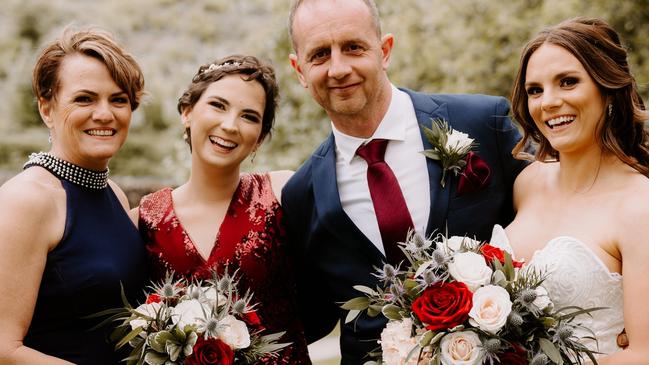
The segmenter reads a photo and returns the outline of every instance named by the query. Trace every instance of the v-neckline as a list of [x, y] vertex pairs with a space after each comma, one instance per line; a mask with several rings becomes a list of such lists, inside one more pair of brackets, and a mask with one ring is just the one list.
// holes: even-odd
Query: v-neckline
[[207, 257], [204, 257], [190, 234], [183, 224], [175, 208], [173, 193], [172, 195], [173, 189], [169, 189], [171, 207], [171, 211], [174, 218], [182, 230], [183, 233], [187, 238], [197, 255], [203, 263], [208, 263], [213, 256], [214, 252], [218, 246], [219, 237], [220, 237], [222, 229], [227, 220], [234, 204], [238, 195], [241, 185], [241, 179], [240, 177], [236, 188], [231, 197], [223, 218], [216, 232], [216, 235], [212, 241], [213, 243], [211, 248]]

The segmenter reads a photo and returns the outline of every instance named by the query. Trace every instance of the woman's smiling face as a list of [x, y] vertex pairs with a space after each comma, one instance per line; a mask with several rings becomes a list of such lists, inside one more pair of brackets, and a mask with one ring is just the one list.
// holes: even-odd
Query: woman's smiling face
[[193, 161], [205, 161], [216, 166], [238, 168], [242, 161], [254, 151], [260, 142], [263, 115], [265, 106], [265, 92], [261, 84], [255, 80], [247, 81], [243, 80], [241, 74], [230, 74], [210, 84], [193, 107], [182, 112], [182, 118], [184, 125], [190, 129]]
[[562, 47], [547, 43], [541, 46], [531, 55], [526, 70], [525, 83], [528, 99], [528, 109], [537, 127], [548, 140], [554, 149], [560, 152], [573, 152], [596, 146], [598, 129], [605, 115], [607, 101], [597, 85], [576, 57]]

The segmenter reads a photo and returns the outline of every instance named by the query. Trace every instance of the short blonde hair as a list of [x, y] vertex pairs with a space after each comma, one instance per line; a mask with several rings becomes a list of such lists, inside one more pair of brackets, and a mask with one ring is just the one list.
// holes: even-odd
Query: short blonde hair
[[74, 54], [82, 54], [97, 59], [106, 65], [113, 80], [128, 95], [132, 111], [138, 108], [144, 91], [144, 78], [140, 67], [133, 57], [120, 46], [109, 32], [98, 28], [90, 27], [78, 30], [71, 27], [66, 27], [60, 37], [46, 45], [38, 58], [33, 71], [32, 88], [35, 95], [38, 99], [47, 100], [56, 99], [56, 95], [60, 81], [58, 77], [60, 68], [63, 60], [66, 56]]

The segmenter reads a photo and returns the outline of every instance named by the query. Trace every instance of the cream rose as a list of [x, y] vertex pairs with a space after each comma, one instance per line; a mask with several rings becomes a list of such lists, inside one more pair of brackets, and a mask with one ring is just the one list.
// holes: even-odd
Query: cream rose
[[[147, 304], [143, 304], [137, 307], [136, 310], [137, 312], [150, 317], [155, 318], [162, 307], [162, 304], [158, 302]], [[138, 317], [137, 319], [132, 319], [129, 323], [132, 329], [139, 328], [137, 327], [142, 327], [147, 330], [149, 321], [143, 318]]]
[[477, 334], [470, 331], [460, 331], [447, 334], [442, 339], [440, 344], [441, 348], [441, 361], [443, 365], [477, 365], [482, 363], [483, 354], [480, 348], [481, 343]]
[[458, 251], [461, 247], [464, 242], [465, 247], [472, 249], [477, 247], [480, 243], [480, 242], [465, 236], [452, 236], [446, 240], [446, 247], [453, 251]]
[[179, 303], [172, 309], [172, 323], [178, 325], [179, 329], [184, 329], [188, 325], [197, 325], [200, 318], [205, 318], [206, 313], [209, 313], [209, 308], [198, 300], [196, 299], [189, 299], [191, 300], [186, 300]]
[[535, 291], [537, 295], [536, 299], [533, 301], [533, 305], [537, 307], [538, 309], [542, 311], [549, 307], [551, 308], [553, 307], [553, 303], [549, 297], [549, 295], [547, 291], [544, 287], [540, 286], [538, 286], [535, 290]]
[[490, 333], [495, 334], [505, 325], [512, 308], [512, 303], [508, 292], [503, 287], [492, 285], [487, 285], [476, 290], [473, 295], [473, 305], [469, 314], [470, 318], [469, 321], [473, 326]]
[[381, 343], [383, 361], [387, 364], [393, 364], [416, 365], [417, 363], [416, 357], [409, 360], [406, 364], [405, 360], [407, 356], [417, 343], [417, 339], [411, 336], [411, 332], [413, 324], [412, 320], [409, 318], [405, 318], [400, 321], [389, 321], [381, 334], [380, 345]]
[[448, 265], [448, 271], [454, 279], [467, 285], [467, 286], [473, 293], [481, 286], [489, 283], [492, 275], [492, 269], [488, 267], [483, 256], [474, 252], [455, 253], [452, 260]]
[[210, 306], [215, 306], [213, 305], [218, 304], [219, 307], [225, 305], [227, 300], [227, 297], [222, 294], [217, 292], [217, 290], [213, 287], [211, 287], [206, 289], [203, 293], [203, 300], [207, 302]]
[[234, 349], [240, 349], [247, 348], [251, 342], [249, 333], [245, 323], [237, 319], [231, 315], [229, 315], [220, 320], [217, 329], [217, 337]]
[[473, 143], [474, 139], [468, 137], [468, 134], [454, 130], [453, 129], [452, 133], [448, 134], [446, 144], [445, 146], [446, 150], [452, 150], [457, 151], [465, 148], [469, 146]]

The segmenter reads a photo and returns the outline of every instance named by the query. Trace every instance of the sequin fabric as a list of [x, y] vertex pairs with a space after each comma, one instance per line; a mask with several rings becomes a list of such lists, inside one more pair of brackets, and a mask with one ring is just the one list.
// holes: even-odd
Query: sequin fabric
[[261, 364], [311, 364], [301, 324], [296, 318], [295, 285], [291, 262], [283, 240], [284, 234], [281, 224], [282, 209], [273, 192], [268, 174], [243, 174], [218, 232], [214, 246], [207, 261], [200, 255], [174, 212], [171, 189], [166, 188], [145, 196], [140, 203], [139, 214], [139, 227], [145, 241], [150, 260], [150, 266], [154, 281], [163, 278], [167, 271], [173, 270], [177, 274], [189, 278], [208, 279], [212, 268], [220, 272], [226, 269], [230, 271], [239, 270], [241, 290], [250, 289], [254, 294], [253, 300], [258, 303], [258, 314], [264, 327], [271, 333], [283, 331], [287, 332], [280, 342], [291, 342], [292, 345], [282, 350], [279, 357], [264, 359]]

